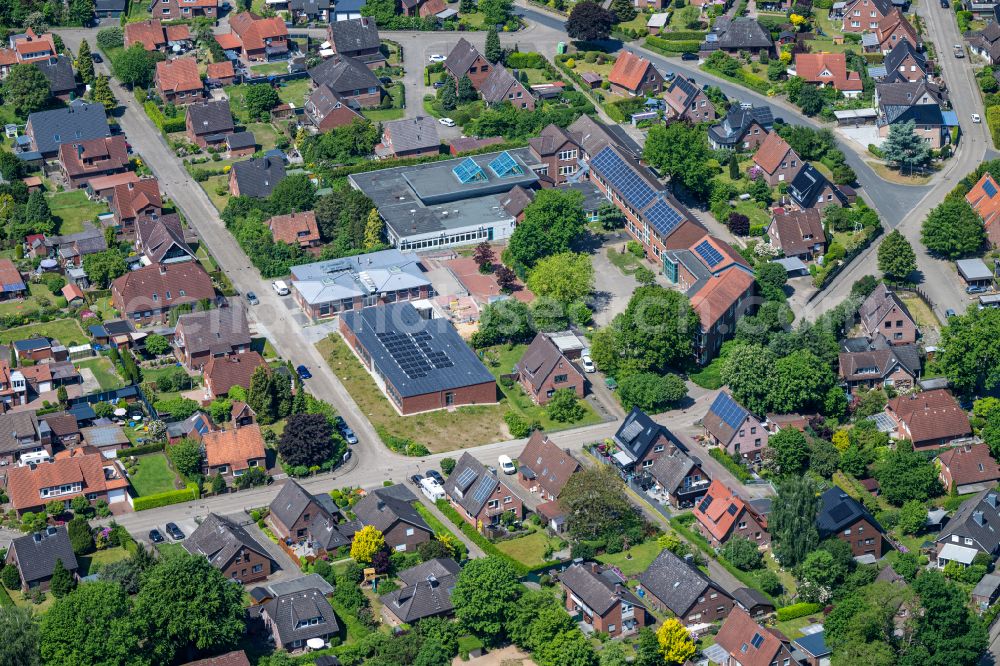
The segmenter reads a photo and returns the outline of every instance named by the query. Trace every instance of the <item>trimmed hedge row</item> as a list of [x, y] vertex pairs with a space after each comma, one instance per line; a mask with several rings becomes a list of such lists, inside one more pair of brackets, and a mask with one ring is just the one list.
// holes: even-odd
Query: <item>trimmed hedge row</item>
[[991, 106], [986, 109], [986, 121], [995, 145], [1000, 146], [1000, 106]]
[[133, 507], [135, 511], [146, 510], [199, 499], [200, 497], [200, 489], [198, 484], [190, 483], [184, 489], [174, 490], [142, 497], [135, 498], [133, 501]]
[[165, 446], [163, 442], [156, 443], [122, 449], [118, 451], [119, 456], [123, 455], [128, 456], [137, 456], [150, 453], [160, 452], [164, 450]]
[[489, 556], [494, 556], [505, 560], [517, 571], [519, 578], [527, 575], [530, 570], [527, 566], [496, 548], [496, 546], [480, 533], [471, 525], [462, 518], [446, 499], [439, 499], [435, 503], [439, 510], [460, 529], [462, 533], [478, 546]]
[[661, 33], [654, 37], [666, 41], [679, 41], [696, 40], [703, 41], [709, 32], [704, 31], [672, 31]]
[[814, 603], [801, 602], [781, 608], [777, 608], [777, 621], [788, 621], [809, 615], [818, 612], [823, 608], [822, 604]]
[[669, 55], [681, 53], [697, 53], [700, 47], [701, 41], [697, 40], [668, 40], [655, 36], [650, 36], [645, 39], [644, 46], [652, 50]]
[[155, 103], [147, 99], [143, 105], [147, 114], [162, 132], [167, 133], [171, 133], [185, 131], [186, 127], [184, 115], [180, 115], [173, 118], [167, 118]]

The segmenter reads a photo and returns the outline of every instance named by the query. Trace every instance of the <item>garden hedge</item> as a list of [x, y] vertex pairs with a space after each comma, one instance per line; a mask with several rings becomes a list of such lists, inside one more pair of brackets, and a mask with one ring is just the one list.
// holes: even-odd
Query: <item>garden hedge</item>
[[167, 133], [181, 132], [186, 130], [185, 118], [182, 113], [172, 118], [166, 117], [158, 106], [148, 99], [143, 105], [147, 114], [162, 132]]
[[777, 621], [788, 621], [809, 615], [820, 611], [824, 607], [820, 604], [802, 602], [781, 608], [777, 608]]
[[122, 449], [118, 452], [119, 456], [135, 456], [164, 451], [165, 445], [163, 442], [156, 443]]
[[133, 507], [135, 511], [141, 511], [199, 499], [200, 497], [200, 489], [198, 484], [190, 483], [183, 489], [176, 490], [135, 498], [133, 501]]
[[668, 40], [655, 36], [648, 36], [644, 43], [645, 47], [655, 51], [668, 54], [689, 53], [696, 53], [699, 51], [701, 40]]
[[1000, 106], [991, 106], [986, 109], [986, 121], [995, 145], [1000, 145]]

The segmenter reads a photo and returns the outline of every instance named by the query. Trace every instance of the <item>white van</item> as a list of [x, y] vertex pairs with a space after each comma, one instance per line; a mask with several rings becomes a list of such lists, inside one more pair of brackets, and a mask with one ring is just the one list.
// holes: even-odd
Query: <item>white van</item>
[[276, 293], [280, 296], [285, 296], [289, 294], [290, 290], [288, 286], [285, 282], [281, 280], [277, 280], [272, 283], [272, 287]]

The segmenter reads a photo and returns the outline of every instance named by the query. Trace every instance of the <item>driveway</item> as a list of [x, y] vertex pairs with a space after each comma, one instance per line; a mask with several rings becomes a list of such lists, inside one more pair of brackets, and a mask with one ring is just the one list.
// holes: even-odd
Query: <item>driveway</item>
[[595, 277], [594, 298], [594, 320], [597, 325], [606, 326], [618, 314], [624, 311], [633, 292], [638, 285], [634, 277], [625, 274], [608, 259], [608, 251], [619, 252], [628, 240], [623, 231], [614, 238], [605, 242], [592, 257]]
[[[297, 562], [278, 545], [274, 542], [252, 521], [244, 525], [244, 529], [263, 546], [273, 563], [274, 570], [268, 578], [266, 583], [274, 583], [301, 577], [303, 573]], [[238, 524], [248, 521], [247, 513], [242, 513], [226, 516]]]

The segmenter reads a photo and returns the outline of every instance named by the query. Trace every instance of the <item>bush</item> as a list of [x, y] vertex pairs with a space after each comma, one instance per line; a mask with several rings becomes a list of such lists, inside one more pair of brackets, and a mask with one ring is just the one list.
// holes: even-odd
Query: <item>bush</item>
[[777, 609], [777, 621], [788, 621], [809, 615], [818, 612], [823, 608], [822, 604], [814, 603], [801, 602], [792, 605]]
[[418, 457], [429, 455], [429, 451], [425, 445], [416, 442], [409, 438], [404, 438], [393, 435], [384, 430], [381, 426], [376, 429], [380, 437], [389, 449], [407, 456]]
[[181, 132], [186, 130], [184, 114], [179, 114], [169, 118], [151, 101], [147, 100], [143, 105], [147, 114], [162, 132], [167, 133]]
[[197, 483], [188, 483], [186, 488], [135, 498], [133, 502], [133, 507], [135, 511], [139, 511], [166, 506], [183, 502], [195, 500], [200, 498], [200, 489]]
[[673, 55], [683, 53], [697, 53], [700, 47], [701, 40], [670, 40], [666, 39], [661, 36], [650, 36], [645, 39], [644, 45], [648, 48], [654, 51], [669, 55]]
[[514, 412], [506, 412], [503, 417], [512, 437], [517, 438], [521, 438], [528, 437], [534, 428], [534, 424], [529, 423], [519, 415]]
[[986, 109], [986, 121], [995, 145], [1000, 145], [1000, 106], [992, 106]]
[[440, 460], [440, 467], [445, 476], [449, 476], [454, 469], [456, 465], [455, 459], [447, 457]]

